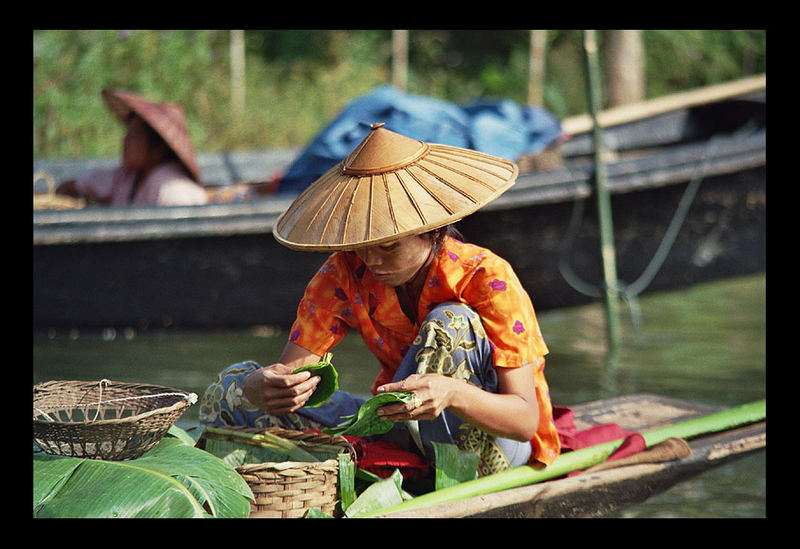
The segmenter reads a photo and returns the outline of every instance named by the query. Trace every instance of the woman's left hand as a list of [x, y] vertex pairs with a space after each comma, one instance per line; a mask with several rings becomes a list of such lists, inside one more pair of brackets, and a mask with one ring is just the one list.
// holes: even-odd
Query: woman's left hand
[[437, 374], [414, 374], [401, 381], [385, 384], [377, 388], [378, 393], [389, 392], [410, 392], [414, 394], [414, 399], [410, 402], [387, 405], [380, 408], [376, 411], [381, 417], [396, 422], [414, 420], [430, 420], [439, 416], [450, 404], [459, 386], [463, 386], [465, 382]]

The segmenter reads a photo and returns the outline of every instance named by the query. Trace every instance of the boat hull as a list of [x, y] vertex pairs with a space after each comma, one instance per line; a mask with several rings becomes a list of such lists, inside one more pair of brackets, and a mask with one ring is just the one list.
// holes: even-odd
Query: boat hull
[[[69, 242], [33, 246], [33, 325], [38, 329], [107, 328], [226, 328], [260, 325], [288, 326], [292, 322], [305, 286], [328, 254], [292, 251], [278, 244], [269, 231], [210, 234], [169, 237]], [[591, 302], [597, 298], [602, 277], [597, 219], [593, 198], [556, 201], [479, 211], [458, 224], [468, 241], [490, 248], [513, 265], [537, 310], [541, 311]], [[652, 278], [640, 293], [686, 286], [704, 281], [765, 271], [766, 222], [765, 170], [763, 166], [730, 174], [710, 177], [701, 183], [675, 241]], [[618, 279], [630, 284], [641, 279], [659, 246], [689, 182], [612, 195]], [[565, 242], [579, 200], [586, 200], [573, 243]], [[569, 280], [564, 265], [580, 279], [580, 285]]]

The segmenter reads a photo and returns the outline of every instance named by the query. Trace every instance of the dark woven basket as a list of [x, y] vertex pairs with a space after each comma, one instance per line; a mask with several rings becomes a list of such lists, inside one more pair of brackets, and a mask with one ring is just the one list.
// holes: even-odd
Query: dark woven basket
[[51, 381], [33, 386], [33, 438], [36, 445], [48, 454], [116, 461], [129, 460], [139, 457], [156, 445], [167, 431], [197, 398], [195, 394], [157, 385], [126, 383], [104, 380], [95, 382], [79, 381]]
[[[311, 508], [318, 508], [331, 516], [338, 517], [342, 515], [339, 503], [339, 465], [337, 459], [329, 459], [318, 462], [304, 462], [292, 461], [245, 464], [235, 468], [247, 483], [254, 495], [255, 503], [251, 502], [250, 518], [301, 518]], [[237, 427], [225, 427], [223, 429], [244, 431], [250, 433], [268, 433], [290, 441], [300, 448], [313, 453], [315, 447], [338, 448], [340, 453], [347, 452], [354, 464], [356, 460], [355, 450], [344, 437], [277, 428], [260, 429]], [[220, 437], [221, 435], [205, 432], [197, 445], [204, 448], [204, 437]]]

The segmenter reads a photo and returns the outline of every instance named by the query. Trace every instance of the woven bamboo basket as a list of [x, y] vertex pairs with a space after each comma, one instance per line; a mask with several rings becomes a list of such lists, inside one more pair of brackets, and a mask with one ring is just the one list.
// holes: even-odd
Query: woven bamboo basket
[[33, 202], [34, 210], [52, 210], [75, 209], [80, 209], [86, 206], [86, 199], [67, 196], [57, 195], [55, 191], [55, 182], [52, 175], [48, 172], [41, 170], [34, 173], [34, 187], [38, 181], [44, 180], [47, 186], [47, 193], [34, 193]]
[[[311, 508], [315, 507], [336, 518], [342, 515], [339, 503], [339, 465], [337, 459], [329, 459], [318, 462], [305, 462], [293, 461], [246, 464], [236, 467], [236, 471], [243, 477], [253, 493], [255, 501], [251, 503], [250, 518], [301, 518]], [[225, 429], [239, 430], [251, 433], [268, 433], [290, 441], [300, 448], [313, 453], [315, 448], [325, 447], [328, 451], [332, 446], [349, 454], [351, 459], [355, 464], [356, 456], [355, 450], [344, 437], [277, 428], [260, 429], [236, 427], [225, 427]], [[203, 437], [215, 436], [205, 432], [197, 446], [203, 446]]]
[[157, 444], [166, 432], [198, 397], [194, 394], [162, 386], [101, 380], [92, 382], [82, 381], [52, 381], [35, 385], [33, 391], [33, 440], [38, 447], [48, 454], [116, 461], [129, 460], [139, 457]]

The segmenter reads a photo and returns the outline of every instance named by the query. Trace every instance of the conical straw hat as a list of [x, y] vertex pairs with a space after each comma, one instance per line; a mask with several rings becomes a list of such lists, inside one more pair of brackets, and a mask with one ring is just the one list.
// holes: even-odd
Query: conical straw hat
[[121, 90], [102, 90], [102, 96], [112, 113], [125, 124], [131, 112], [135, 112], [139, 116], [162, 137], [169, 147], [173, 150], [194, 180], [200, 182], [201, 172], [196, 160], [195, 150], [190, 138], [184, 112], [181, 106], [176, 104], [160, 103], [151, 102], [136, 94]]
[[387, 130], [382, 124], [374, 124], [371, 131], [352, 153], [309, 186], [278, 219], [274, 232], [275, 238], [282, 244], [290, 248], [309, 251], [351, 250], [379, 244], [406, 236], [423, 233], [452, 223], [474, 212], [499, 196], [513, 185], [519, 170], [513, 162], [468, 149], [418, 141]]

